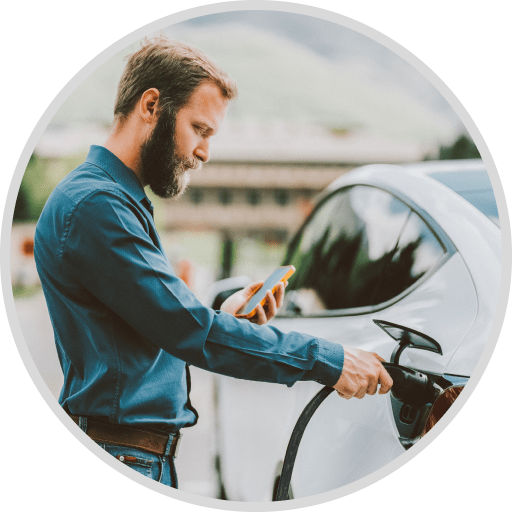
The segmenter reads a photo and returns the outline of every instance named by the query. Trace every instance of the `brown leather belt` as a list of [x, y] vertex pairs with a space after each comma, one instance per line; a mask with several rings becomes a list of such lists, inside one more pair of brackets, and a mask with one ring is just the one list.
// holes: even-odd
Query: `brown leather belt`
[[[182, 437], [180, 432], [168, 434], [163, 433], [159, 434], [153, 431], [145, 430], [139, 427], [133, 427], [100, 421], [87, 416], [87, 429], [86, 434], [95, 441], [101, 443], [109, 443], [128, 447], [137, 448], [161, 456], [165, 455], [167, 447], [169, 441], [169, 437], [172, 437], [170, 450], [168, 456], [176, 458], [178, 454], [179, 445]], [[79, 426], [79, 417], [68, 413], [72, 420]]]

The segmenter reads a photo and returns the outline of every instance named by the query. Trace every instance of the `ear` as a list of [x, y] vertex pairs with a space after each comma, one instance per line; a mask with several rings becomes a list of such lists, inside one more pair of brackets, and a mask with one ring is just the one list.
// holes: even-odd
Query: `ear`
[[144, 121], [151, 124], [156, 122], [158, 116], [159, 104], [159, 92], [157, 88], [152, 88], [145, 91], [142, 95], [141, 99], [139, 103], [139, 111], [141, 116]]

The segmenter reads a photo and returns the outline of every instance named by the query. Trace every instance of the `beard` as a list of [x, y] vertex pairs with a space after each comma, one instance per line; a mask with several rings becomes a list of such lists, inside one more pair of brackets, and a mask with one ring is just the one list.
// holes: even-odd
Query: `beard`
[[161, 112], [158, 121], [149, 138], [141, 147], [141, 176], [144, 184], [149, 185], [151, 190], [158, 196], [164, 198], [178, 198], [183, 194], [190, 180], [189, 169], [200, 169], [202, 162], [196, 158], [181, 157], [177, 154], [175, 138], [175, 114]]

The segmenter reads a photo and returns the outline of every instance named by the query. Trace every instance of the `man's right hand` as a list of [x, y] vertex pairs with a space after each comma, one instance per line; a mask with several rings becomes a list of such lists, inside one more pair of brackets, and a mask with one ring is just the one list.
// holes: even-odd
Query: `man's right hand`
[[393, 382], [390, 376], [380, 362], [385, 360], [375, 353], [352, 348], [344, 348], [344, 362], [342, 374], [334, 387], [340, 397], [347, 399], [354, 397], [361, 399], [367, 394], [372, 395], [376, 394], [379, 383], [380, 385], [379, 394], [385, 394], [391, 389]]

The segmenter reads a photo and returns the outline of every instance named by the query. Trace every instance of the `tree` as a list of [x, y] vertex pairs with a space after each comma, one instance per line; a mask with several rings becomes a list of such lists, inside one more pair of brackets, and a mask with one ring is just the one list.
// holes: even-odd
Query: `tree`
[[463, 134], [450, 146], [441, 146], [438, 157], [440, 160], [459, 159], [468, 159], [481, 158], [481, 156], [476, 145], [470, 137]]

